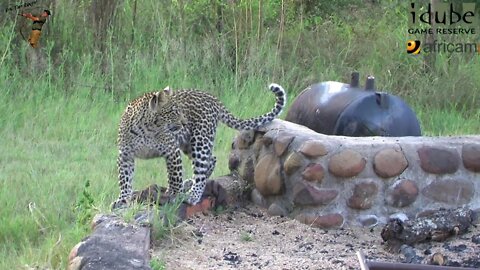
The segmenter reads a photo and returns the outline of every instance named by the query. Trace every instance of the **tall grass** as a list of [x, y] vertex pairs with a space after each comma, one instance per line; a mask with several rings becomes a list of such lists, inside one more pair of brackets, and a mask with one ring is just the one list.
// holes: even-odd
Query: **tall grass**
[[[28, 32], [28, 25], [18, 20], [16, 14], [8, 13], [0, 19], [0, 206], [0, 269], [19, 269], [33, 267], [64, 270], [69, 249], [86, 234], [87, 225], [78, 222], [81, 215], [75, 205], [80, 200], [87, 181], [91, 184], [88, 188], [99, 211], [107, 211], [118, 193], [116, 174], [116, 142], [117, 125], [127, 101], [145, 92], [166, 87], [202, 89], [216, 94], [234, 114], [245, 118], [268, 112], [275, 101], [266, 87], [270, 82], [280, 83], [289, 92], [289, 105], [295, 94], [313, 83], [329, 80], [348, 81], [351, 71], [358, 70], [362, 75], [373, 74], [377, 79], [377, 87], [405, 98], [417, 112], [425, 135], [479, 134], [480, 130], [479, 119], [480, 69], [479, 56], [438, 55], [435, 68], [430, 73], [423, 71], [423, 57], [410, 57], [405, 54], [407, 2], [390, 1], [374, 4], [370, 1], [334, 1], [328, 4], [311, 1], [195, 1], [105, 1], [114, 12], [104, 30], [95, 29], [95, 13], [90, 12], [95, 1], [67, 0], [48, 3], [54, 15], [44, 28], [40, 50], [31, 50], [18, 32]], [[166, 184], [166, 173], [163, 160], [137, 161], [134, 188], [138, 189], [151, 183]], [[228, 154], [235, 131], [221, 125], [217, 133], [215, 154], [218, 161], [214, 176], [227, 173]]]

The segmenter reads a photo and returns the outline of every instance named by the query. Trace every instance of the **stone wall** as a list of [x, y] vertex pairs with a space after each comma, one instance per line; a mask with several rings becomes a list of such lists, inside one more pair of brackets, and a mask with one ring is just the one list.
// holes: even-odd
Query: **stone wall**
[[347, 224], [367, 226], [384, 223], [393, 215], [401, 218], [410, 217], [442, 207], [451, 208], [466, 205], [472, 208], [480, 208], [480, 136], [442, 137], [357, 137], [329, 136], [317, 133], [305, 127], [289, 122], [276, 119], [269, 125], [258, 131], [243, 131], [234, 139], [228, 167], [254, 186], [251, 196], [254, 203], [268, 209], [268, 214], [289, 216], [307, 224], [323, 228], [341, 227]]

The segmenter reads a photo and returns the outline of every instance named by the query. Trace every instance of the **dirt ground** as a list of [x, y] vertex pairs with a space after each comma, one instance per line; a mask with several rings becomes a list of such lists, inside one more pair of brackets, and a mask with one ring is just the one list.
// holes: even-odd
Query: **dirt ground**
[[[394, 262], [403, 262], [407, 260], [405, 255], [387, 251], [380, 236], [382, 227], [368, 228], [347, 228], [335, 230], [326, 230], [314, 228], [285, 217], [272, 217], [267, 215], [265, 210], [252, 206], [218, 214], [200, 214], [196, 216], [177, 228], [169, 238], [156, 243], [152, 256], [166, 262], [167, 269], [360, 269], [360, 265], [355, 251], [362, 250], [367, 260]], [[431, 261], [434, 254], [440, 252], [446, 259], [445, 265], [480, 268], [480, 227], [472, 227], [469, 233], [462, 235], [441, 243], [435, 242], [420, 244], [409, 250], [415, 263], [427, 263]]]

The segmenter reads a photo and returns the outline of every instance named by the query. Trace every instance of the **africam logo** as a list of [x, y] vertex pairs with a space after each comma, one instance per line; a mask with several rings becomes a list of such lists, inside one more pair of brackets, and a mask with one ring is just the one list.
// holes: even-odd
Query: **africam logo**
[[[6, 8], [4, 12], [14, 11], [20, 13], [16, 14], [25, 18], [32, 21], [30, 34], [28, 38], [28, 42], [32, 48], [37, 48], [38, 46], [41, 35], [42, 29], [48, 18], [51, 14], [50, 10], [46, 9], [42, 9], [34, 6], [37, 4], [38, 0], [33, 1], [11, 6]], [[20, 27], [19, 26], [19, 31], [24, 40], [27, 40], [22, 30], [26, 29], [26, 19]], [[34, 8], [34, 11], [29, 11]]]
[[443, 42], [439, 42], [435, 40], [430, 44], [426, 42], [422, 48], [421, 41], [417, 40], [407, 40], [407, 54], [417, 55], [422, 51], [426, 53], [475, 53], [475, 52], [480, 54], [480, 43], [459, 43]]
[[420, 50], [420, 46], [421, 42], [418, 40], [408, 40], [407, 43], [407, 53], [410, 54], [419, 54], [421, 49]]
[[[422, 42], [416, 38], [410, 38], [407, 41], [407, 53], [413, 55], [417, 55], [421, 53], [480, 53], [480, 45], [475, 42], [469, 41], [457, 42], [459, 38], [450, 38], [454, 35], [466, 37], [471, 40], [476, 40], [478, 21], [478, 15], [475, 14], [476, 8], [476, 3], [463, 3], [460, 1], [450, 2], [436, 2], [425, 5], [418, 5], [411, 3], [408, 17], [409, 27], [407, 31], [409, 35], [422, 35], [427, 36], [426, 40]], [[448, 42], [454, 40], [456, 42]]]

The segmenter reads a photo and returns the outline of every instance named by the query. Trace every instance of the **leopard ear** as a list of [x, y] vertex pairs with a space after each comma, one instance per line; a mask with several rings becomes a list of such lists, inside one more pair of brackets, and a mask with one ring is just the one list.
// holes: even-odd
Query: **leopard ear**
[[158, 107], [158, 92], [156, 92], [151, 98], [149, 102], [149, 106], [150, 110], [156, 112]]
[[163, 91], [168, 98], [172, 96], [174, 92], [172, 91], [174, 90], [169, 87], [171, 86], [168, 86], [164, 88]]
[[158, 92], [158, 98], [159, 104], [163, 106], [165, 104], [166, 104], [169, 99], [170, 99], [171, 93], [170, 91], [164, 91], [166, 90]]
[[150, 109], [155, 112], [157, 112], [161, 106], [162, 106], [168, 101], [168, 97], [166, 93], [164, 91], [160, 91], [155, 93], [154, 94], [150, 100], [149, 105]]

